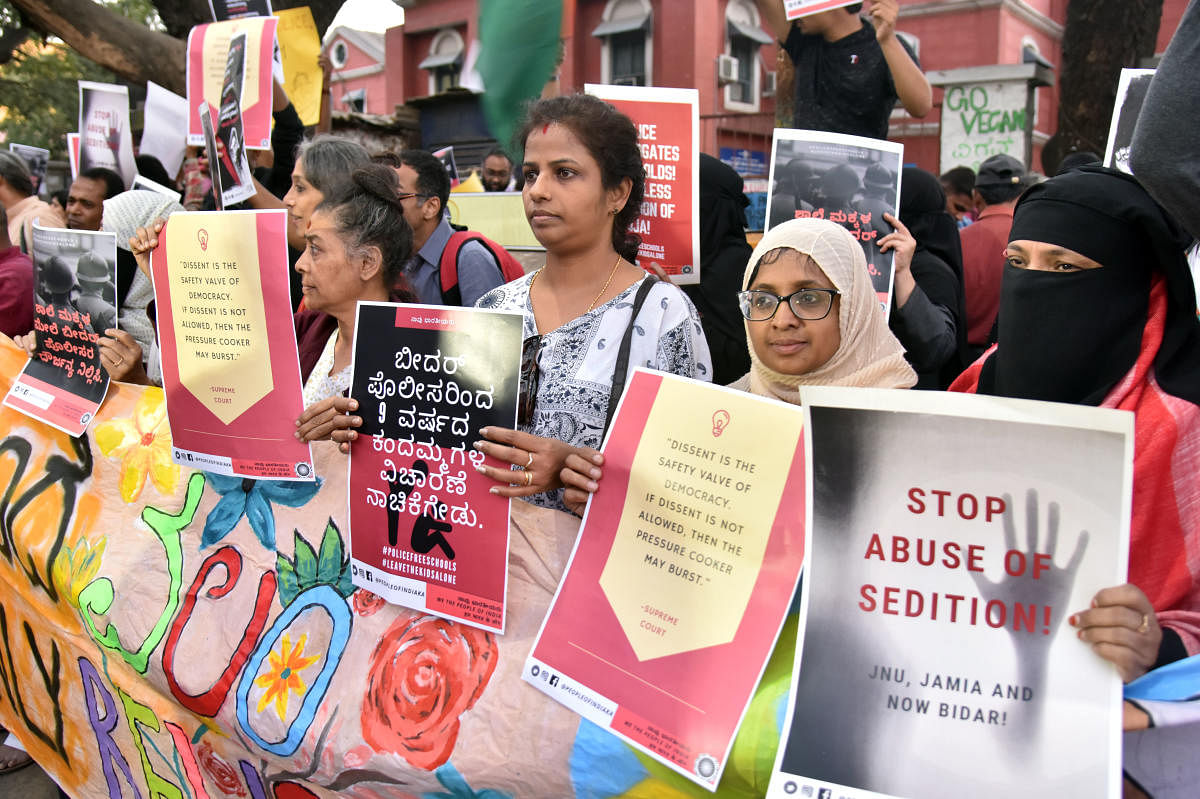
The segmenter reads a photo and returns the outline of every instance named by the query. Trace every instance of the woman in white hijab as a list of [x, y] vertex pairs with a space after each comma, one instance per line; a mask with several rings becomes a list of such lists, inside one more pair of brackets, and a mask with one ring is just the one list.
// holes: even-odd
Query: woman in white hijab
[[[873, 288], [862, 247], [841, 225], [825, 220], [805, 218], [787, 221], [766, 233], [754, 250], [746, 269], [739, 301], [745, 322], [752, 369], [729, 387], [799, 405], [799, 385], [820, 385], [886, 388], [910, 388], [918, 378], [905, 359], [903, 347], [890, 331]], [[570, 510], [581, 514], [589, 496], [597, 490], [604, 457], [597, 451], [568, 456], [561, 477], [567, 488], [563, 499]], [[897, 230], [880, 240], [881, 251], [895, 250], [898, 270], [911, 259], [916, 242], [898, 221], [890, 220]]]

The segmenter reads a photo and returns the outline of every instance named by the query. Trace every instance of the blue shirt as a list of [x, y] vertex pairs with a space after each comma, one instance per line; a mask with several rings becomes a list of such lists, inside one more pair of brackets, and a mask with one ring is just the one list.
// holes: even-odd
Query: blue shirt
[[[404, 274], [421, 304], [443, 305], [439, 260], [453, 232], [448, 222], [443, 218], [422, 247], [404, 267]], [[471, 308], [480, 297], [504, 282], [500, 268], [495, 259], [485, 246], [474, 240], [463, 245], [458, 255], [458, 280], [462, 305]]]

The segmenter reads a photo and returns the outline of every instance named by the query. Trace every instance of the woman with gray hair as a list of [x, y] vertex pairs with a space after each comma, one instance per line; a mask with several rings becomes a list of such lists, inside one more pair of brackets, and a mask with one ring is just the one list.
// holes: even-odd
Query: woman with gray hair
[[302, 250], [306, 247], [305, 232], [310, 216], [323, 200], [338, 194], [351, 183], [351, 176], [355, 170], [370, 163], [370, 157], [366, 149], [356, 142], [330, 135], [321, 135], [300, 145], [297, 151], [296, 163], [292, 173], [292, 185], [281, 201], [288, 211], [288, 244], [295, 249]]

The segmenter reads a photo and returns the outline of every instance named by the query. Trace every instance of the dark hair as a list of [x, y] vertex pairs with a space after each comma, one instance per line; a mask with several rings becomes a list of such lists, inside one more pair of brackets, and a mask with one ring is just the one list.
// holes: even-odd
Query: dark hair
[[844, 9], [848, 14], [857, 15], [862, 11], [863, 5], [862, 3], [857, 3], [844, 7]]
[[551, 124], [563, 124], [580, 140], [600, 167], [602, 184], [605, 189], [616, 189], [626, 177], [631, 181], [631, 188], [626, 204], [613, 216], [612, 241], [615, 250], [628, 261], [635, 263], [641, 238], [629, 230], [639, 215], [645, 189], [645, 174], [635, 126], [629, 118], [608, 103], [591, 95], [571, 94], [538, 100], [528, 106], [516, 138], [522, 147], [533, 129]]
[[400, 201], [396, 199], [398, 192], [398, 180], [393, 168], [379, 164], [368, 164], [355, 170], [336, 195], [325, 197], [317, 209], [330, 213], [349, 254], [360, 255], [368, 247], [378, 247], [381, 253], [384, 280], [394, 301], [413, 302], [416, 298], [403, 275], [403, 268], [412, 251], [412, 230], [404, 218]]
[[301, 164], [307, 182], [324, 195], [337, 194], [349, 180], [354, 170], [370, 163], [369, 154], [363, 146], [351, 140], [327, 134], [323, 134], [299, 145], [296, 154], [296, 161]]
[[451, 187], [449, 175], [443, 162], [428, 152], [417, 149], [407, 149], [398, 153], [402, 164], [411, 168], [417, 173], [417, 192], [422, 195], [439, 199], [443, 212], [447, 206]]
[[113, 170], [102, 167], [94, 167], [81, 172], [77, 177], [91, 180], [100, 181], [105, 184], [105, 190], [104, 199], [110, 199], [125, 191], [123, 179]]
[[397, 169], [404, 164], [399, 155], [391, 151], [381, 151], [370, 156], [371, 163], [387, 166], [394, 169]]
[[161, 161], [156, 157], [147, 153], [141, 153], [135, 159], [138, 174], [167, 187], [173, 187], [175, 183], [174, 179], [170, 176]]
[[942, 174], [939, 179], [949, 192], [970, 195], [975, 187], [976, 176], [974, 171], [965, 166], [957, 166]]
[[58, 201], [59, 205], [65, 210], [68, 201], [69, 191], [68, 189], [61, 189], [51, 193], [51, 198]]
[[498, 146], [493, 148], [487, 153], [485, 155], [481, 161], [481, 164], [491, 157], [497, 156], [505, 158], [510, 164], [513, 164], [513, 160], [504, 149]]
[[1013, 185], [985, 186], [976, 186], [975, 190], [979, 193], [987, 205], [994, 205], [1009, 202], [1021, 196], [1028, 187], [1025, 183], [1021, 182]]
[[0, 177], [18, 194], [27, 197], [33, 195], [33, 187], [32, 180], [27, 164], [23, 158], [9, 151], [0, 151]]

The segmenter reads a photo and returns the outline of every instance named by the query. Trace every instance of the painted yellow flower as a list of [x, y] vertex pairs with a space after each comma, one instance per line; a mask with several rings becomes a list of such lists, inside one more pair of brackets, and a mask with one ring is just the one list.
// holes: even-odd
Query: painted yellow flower
[[52, 571], [52, 578], [61, 595], [73, 606], [78, 608], [79, 604], [78, 600], [79, 594], [96, 576], [101, 565], [101, 560], [106, 544], [106, 538], [101, 538], [93, 545], [85, 538], [79, 537], [73, 546], [63, 546], [55, 560]]
[[320, 655], [302, 656], [308, 634], [301, 635], [294, 647], [290, 647], [289, 636], [285, 633], [282, 637], [281, 645], [278, 654], [274, 651], [267, 653], [271, 671], [257, 678], [254, 684], [267, 689], [258, 702], [257, 712], [260, 713], [274, 700], [276, 712], [282, 722], [285, 718], [286, 708], [290, 693], [294, 691], [297, 696], [303, 696], [308, 689], [298, 673], [308, 668], [320, 659]]
[[171, 461], [172, 445], [166, 414], [165, 395], [160, 388], [146, 388], [136, 404], [133, 417], [116, 419], [102, 423], [95, 428], [95, 440], [104, 456], [121, 458], [120, 495], [127, 504], [138, 499], [149, 475], [160, 494], [170, 495], [176, 492], [182, 469]]

